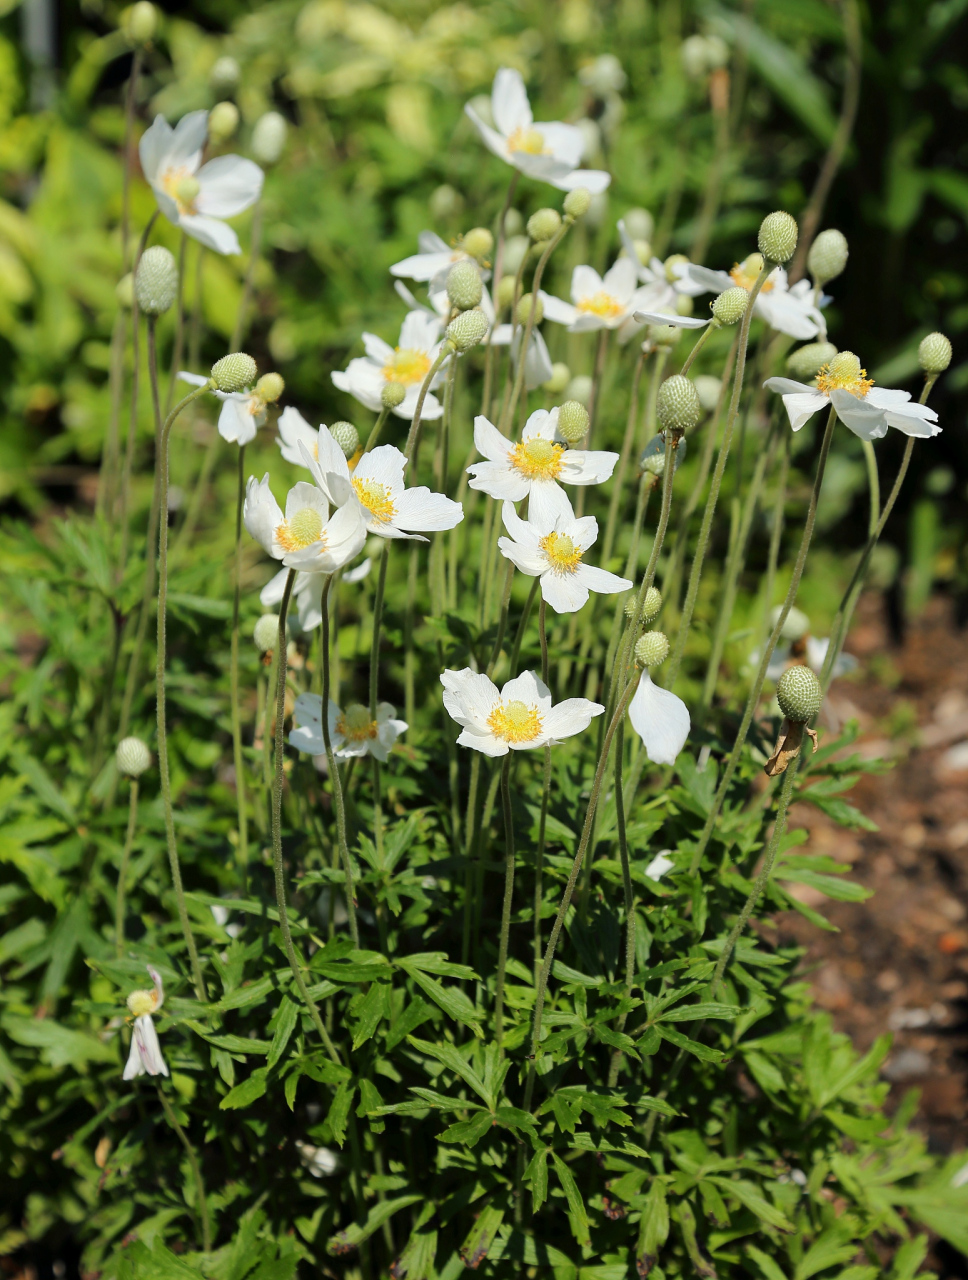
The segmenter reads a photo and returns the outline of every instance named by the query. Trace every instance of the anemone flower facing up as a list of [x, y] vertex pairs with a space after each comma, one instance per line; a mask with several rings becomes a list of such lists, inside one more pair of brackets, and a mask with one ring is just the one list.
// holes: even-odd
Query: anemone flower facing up
[[[407, 722], [395, 719], [395, 707], [385, 702], [377, 704], [375, 719], [370, 717], [369, 708], [354, 703], [342, 711], [331, 699], [329, 703], [328, 731], [334, 754], [342, 759], [371, 755], [381, 762], [386, 762], [395, 742], [408, 728]], [[318, 695], [303, 693], [296, 700], [293, 712], [294, 727], [289, 738], [289, 744], [316, 757], [325, 754], [325, 743], [322, 724], [322, 700]]]
[[133, 991], [127, 998], [127, 1006], [134, 1018], [129, 1056], [123, 1074], [123, 1080], [130, 1080], [145, 1074], [153, 1076], [170, 1074], [162, 1055], [156, 1029], [151, 1016], [161, 1008], [164, 1000], [163, 985], [161, 975], [155, 968], [148, 966], [147, 971], [153, 982], [153, 989]]
[[143, 173], [153, 190], [160, 209], [167, 219], [205, 246], [225, 255], [240, 254], [241, 250], [235, 231], [222, 220], [241, 213], [255, 203], [261, 193], [264, 175], [261, 169], [250, 160], [234, 155], [219, 156], [202, 165], [201, 161], [208, 130], [208, 111], [194, 111], [183, 117], [174, 130], [160, 114], [140, 139], [139, 152]]
[[274, 559], [280, 560], [287, 568], [297, 568], [310, 573], [332, 573], [341, 568], [357, 555], [365, 543], [366, 529], [356, 502], [347, 501], [330, 517], [327, 498], [317, 485], [300, 481], [289, 491], [284, 514], [271, 492], [267, 473], [260, 483], [253, 476], [248, 480], [243, 515], [246, 529]]
[[610, 478], [620, 455], [612, 452], [569, 449], [557, 431], [558, 407], [548, 411], [540, 409], [530, 416], [524, 428], [521, 441], [516, 444], [502, 435], [486, 417], [478, 416], [475, 420], [475, 447], [488, 460], [469, 466], [470, 487], [484, 492], [497, 499], [517, 502], [529, 497], [528, 518], [533, 521], [553, 521], [559, 515], [567, 517], [573, 510], [560, 484], [589, 485], [602, 483]]
[[648, 286], [638, 287], [635, 265], [628, 257], [618, 259], [602, 278], [592, 267], [585, 265], [575, 266], [571, 286], [572, 303], [541, 292], [545, 318], [568, 326], [570, 333], [588, 332], [605, 328], [618, 330], [619, 341], [626, 341], [642, 325], [633, 317], [636, 311], [653, 305], [654, 291]]
[[[345, 371], [335, 371], [330, 375], [334, 385], [345, 391], [374, 412], [381, 412], [382, 406], [381, 392], [387, 382], [398, 382], [405, 387], [405, 398], [393, 411], [399, 417], [410, 421], [413, 417], [421, 385], [437, 356], [440, 338], [440, 326], [437, 318], [421, 310], [413, 310], [403, 321], [398, 345], [394, 348], [373, 334], [366, 333], [362, 335], [366, 356], [352, 359]], [[435, 420], [443, 414], [442, 406], [429, 390], [422, 409], [423, 420]], [[435, 379], [434, 386], [443, 374], [443, 368]]]
[[493, 757], [504, 756], [511, 750], [528, 750], [550, 745], [585, 730], [594, 717], [605, 712], [603, 706], [583, 698], [568, 699], [553, 707], [551, 691], [534, 672], [527, 672], [505, 683], [500, 692], [488, 677], [468, 668], [459, 671], [445, 670], [441, 676], [444, 706], [450, 715], [463, 729], [456, 742]]
[[885, 437], [890, 426], [909, 436], [929, 438], [940, 433], [936, 411], [911, 400], [909, 392], [874, 387], [854, 352], [842, 351], [820, 369], [812, 386], [782, 377], [769, 378], [763, 385], [781, 395], [793, 430], [798, 432], [811, 416], [828, 405], [832, 405], [841, 421], [858, 437], [869, 441]]
[[516, 514], [513, 503], [505, 501], [502, 517], [509, 536], [497, 539], [500, 550], [522, 573], [539, 578], [542, 597], [557, 613], [572, 613], [584, 606], [591, 591], [608, 594], [627, 590], [633, 586], [632, 581], [584, 563], [582, 558], [598, 536], [598, 523], [594, 517], [576, 518], [571, 508], [552, 519], [522, 519]]
[[604, 191], [610, 183], [610, 175], [603, 171], [578, 169], [584, 148], [583, 134], [577, 126], [561, 123], [535, 123], [523, 79], [517, 70], [502, 68], [496, 73], [492, 88], [491, 105], [494, 128], [484, 122], [469, 103], [464, 110], [477, 129], [485, 144], [495, 155], [528, 176], [546, 182], [565, 192], [581, 187], [594, 194]]

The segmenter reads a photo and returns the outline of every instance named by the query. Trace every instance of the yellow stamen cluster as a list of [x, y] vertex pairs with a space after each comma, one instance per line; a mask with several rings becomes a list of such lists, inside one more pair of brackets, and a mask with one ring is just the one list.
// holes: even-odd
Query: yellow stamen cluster
[[275, 534], [276, 540], [286, 553], [306, 548], [321, 540], [323, 531], [323, 516], [316, 508], [308, 507], [300, 510], [276, 527]]
[[348, 741], [356, 743], [374, 739], [378, 734], [378, 726], [376, 721], [371, 719], [367, 708], [359, 704], [353, 704], [338, 716], [336, 723], [336, 731]]
[[406, 386], [422, 383], [431, 366], [431, 359], [424, 351], [398, 348], [383, 367], [382, 373], [386, 382], [398, 382]]
[[504, 704], [499, 704], [490, 714], [487, 721], [488, 728], [498, 737], [509, 743], [523, 743], [533, 741], [542, 731], [542, 718], [537, 707], [518, 700], [513, 700]]
[[574, 573], [582, 560], [583, 553], [569, 536], [552, 532], [540, 540], [539, 545], [547, 557], [555, 573]]
[[551, 154], [550, 148], [546, 147], [544, 138], [541, 132], [536, 128], [519, 126], [508, 136], [507, 143], [509, 151], [534, 155]]
[[[764, 259], [760, 253], [752, 253], [741, 263], [735, 263], [729, 274], [736, 285], [748, 291], [752, 289], [764, 266]], [[767, 279], [761, 289], [761, 293], [767, 293], [774, 288], [773, 280]]]
[[179, 213], [183, 215], [192, 215], [197, 212], [195, 202], [200, 190], [200, 185], [196, 177], [187, 168], [181, 167], [176, 169], [168, 169], [161, 178], [161, 185], [165, 191], [176, 203]]
[[126, 1003], [131, 1014], [135, 1017], [139, 1017], [155, 1013], [158, 1006], [158, 1000], [157, 991], [153, 990], [138, 990], [131, 993], [127, 998]]
[[352, 478], [351, 483], [358, 499], [363, 506], [369, 511], [373, 518], [382, 522], [388, 522], [392, 520], [396, 509], [391, 496], [390, 490], [384, 485], [374, 481]]
[[625, 309], [614, 297], [603, 290], [593, 295], [580, 298], [576, 304], [576, 311], [592, 314], [604, 319], [612, 319], [622, 314]]
[[848, 351], [840, 353], [819, 369], [816, 378], [817, 389], [828, 396], [832, 390], [843, 389], [861, 398], [865, 397], [874, 384], [874, 380], [866, 377], [866, 369], [862, 368], [857, 356]]
[[534, 437], [529, 440], [520, 442], [512, 448], [509, 454], [509, 460], [514, 467], [529, 479], [557, 479], [563, 465], [562, 456], [565, 447], [542, 437]]

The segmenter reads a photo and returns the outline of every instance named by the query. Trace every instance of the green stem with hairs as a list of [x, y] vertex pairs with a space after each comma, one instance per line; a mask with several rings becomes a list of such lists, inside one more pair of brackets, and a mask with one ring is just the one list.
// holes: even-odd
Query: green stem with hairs
[[418, 444], [424, 403], [432, 382], [448, 357], [456, 358], [456, 350], [449, 339], [445, 339], [435, 360], [428, 371], [421, 385], [406, 443], [404, 453], [409, 462]]
[[601, 564], [606, 567], [611, 558], [617, 526], [618, 514], [635, 437], [635, 430], [638, 408], [639, 388], [646, 358], [644, 353], [637, 358], [631, 384], [629, 407], [620, 455], [613, 481], [613, 488], [610, 500], [602, 546], [602, 555]]
[[376, 446], [391, 410], [384, 406], [381, 410], [367, 439], [363, 451], [364, 453], [368, 452]]
[[123, 957], [126, 882], [137, 823], [137, 811], [139, 788], [139, 777], [130, 777], [129, 811], [125, 838], [118, 875], [115, 912], [116, 953], [118, 958]]
[[693, 346], [680, 371], [681, 376], [687, 375], [693, 363], [707, 340], [711, 334], [721, 327], [720, 322], [714, 318], [706, 326]]
[[[631, 876], [627, 835], [623, 779], [624, 759], [624, 718], [616, 730], [614, 793], [616, 809], [616, 832], [622, 871], [624, 904], [626, 919], [625, 974], [625, 997], [631, 997], [634, 982], [635, 966], [635, 944], [636, 930], [634, 894]], [[608, 1079], [608, 1088], [615, 1088], [623, 1054], [617, 1048], [612, 1055]], [[618, 1032], [623, 1033], [628, 1013], [624, 1012], [620, 1015], [617, 1025]]]
[[237, 498], [234, 559], [234, 580], [230, 662], [231, 718], [238, 824], [238, 855], [242, 873], [244, 891], [248, 865], [248, 821], [242, 736], [240, 696], [239, 650], [242, 561], [242, 525], [245, 494], [245, 474], [244, 467], [245, 445], [240, 445], [238, 452]]
[[880, 516], [880, 486], [876, 455], [872, 442], [868, 440], [863, 440], [862, 444], [867, 472], [870, 498], [870, 504], [868, 534], [869, 538], [874, 538], [876, 533]]
[[[516, 170], [511, 179], [504, 203], [496, 221], [497, 230], [493, 278], [492, 284], [495, 313], [498, 308], [497, 297], [498, 289], [503, 271], [503, 262], [505, 242], [505, 228], [506, 218], [512, 204], [521, 172]], [[486, 417], [490, 418], [490, 405], [493, 376], [494, 347], [489, 334], [486, 346], [484, 381], [481, 412]]]
[[[359, 938], [352, 864], [347, 844], [345, 811], [342, 786], [335, 754], [331, 745], [329, 723], [330, 677], [330, 619], [329, 596], [333, 578], [331, 573], [326, 579], [321, 598], [322, 623], [321, 628], [322, 705], [321, 717], [324, 743], [336, 817], [337, 840], [340, 856], [344, 871], [348, 918], [351, 937], [355, 948], [359, 948]], [[281, 731], [277, 723], [277, 742]]]
[[[551, 745], [545, 745], [544, 752], [542, 794], [537, 847], [535, 862], [534, 921], [534, 957], [536, 978], [538, 973], [541, 960], [541, 919], [543, 903], [543, 866], [546, 838], [547, 817], [550, 795], [551, 773]], [[541, 661], [542, 679], [547, 687], [549, 678], [549, 659], [546, 626], [546, 603], [542, 598], [539, 609], [539, 635], [541, 650]]]
[[196, 1188], [198, 1216], [200, 1220], [203, 1252], [207, 1254], [211, 1251], [212, 1243], [210, 1220], [201, 1169], [194, 1149], [184, 1129], [178, 1121], [172, 1106], [159, 1082], [156, 1088], [167, 1121], [178, 1137], [186, 1153], [192, 1173]]
[[515, 872], [515, 857], [513, 823], [510, 787], [510, 765], [513, 752], [509, 749], [502, 762], [500, 783], [505, 839], [505, 881], [500, 933], [495, 999], [495, 1040], [500, 1050], [503, 1037], [503, 1014], [505, 975], [507, 959]]

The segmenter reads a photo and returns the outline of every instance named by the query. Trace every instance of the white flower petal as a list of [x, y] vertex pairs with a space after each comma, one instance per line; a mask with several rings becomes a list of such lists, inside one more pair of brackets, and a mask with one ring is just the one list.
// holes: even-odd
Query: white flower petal
[[578, 573], [557, 573], [545, 564], [546, 571], [541, 576], [540, 588], [543, 600], [558, 614], [575, 613], [584, 606], [588, 599], [589, 591], [587, 585], [583, 583]]
[[218, 431], [220, 436], [227, 441], [241, 446], [249, 443], [257, 436], [257, 421], [248, 410], [247, 399], [227, 398], [222, 405], [218, 422]]
[[193, 175], [197, 171], [208, 132], [208, 112], [204, 110], [197, 110], [182, 117], [170, 135], [162, 162], [164, 168], [183, 168]]
[[213, 217], [200, 214], [190, 215], [179, 216], [177, 223], [187, 234], [207, 247], [225, 256], [241, 255], [241, 248], [235, 231], [227, 224]]
[[196, 206], [200, 214], [218, 218], [232, 217], [241, 213], [255, 203], [261, 194], [264, 178], [263, 171], [252, 161], [236, 155], [221, 155], [209, 161], [201, 167], [196, 175], [200, 188], [196, 201]]
[[479, 733], [490, 733], [487, 724], [488, 718], [500, 699], [496, 686], [484, 675], [473, 671], [469, 667], [459, 671], [445, 670], [440, 677], [444, 690], [443, 701], [448, 712], [456, 722], [466, 728], [473, 728]]
[[584, 188], [592, 195], [600, 194], [607, 189], [611, 181], [611, 175], [604, 171], [583, 169], [576, 169], [562, 177], [549, 179], [552, 185], [561, 190], [570, 191], [579, 188]]
[[409, 531], [439, 531], [453, 528], [463, 520], [464, 515], [462, 505], [442, 494], [432, 492], [429, 488], [422, 486], [404, 490], [396, 500], [396, 513], [393, 522], [398, 528]]
[[552, 708], [545, 718], [544, 725], [545, 734], [553, 743], [584, 731], [595, 717], [604, 713], [605, 709], [602, 705], [583, 698], [574, 698], [563, 701]]
[[827, 395], [815, 390], [809, 392], [783, 395], [782, 399], [793, 431], [799, 431], [808, 420], [817, 412], [826, 407], [829, 402]]
[[467, 469], [472, 478], [469, 482], [469, 488], [481, 491], [498, 500], [509, 500], [516, 503], [528, 496], [532, 488], [530, 481], [506, 462], [483, 462], [470, 465]]
[[655, 685], [647, 671], [643, 671], [636, 691], [629, 707], [629, 717], [633, 727], [642, 740], [649, 759], [655, 763], [673, 765], [685, 742], [690, 728], [689, 712], [682, 700], [669, 691]]
[[534, 480], [530, 485], [528, 511], [529, 521], [537, 527], [554, 528], [556, 520], [567, 519], [573, 514], [567, 495], [560, 485], [551, 480]]
[[842, 388], [836, 388], [830, 392], [830, 401], [844, 425], [860, 438], [872, 441], [886, 435], [888, 427], [884, 411]]
[[508, 456], [512, 447], [511, 443], [484, 415], [478, 415], [474, 421], [474, 443], [477, 450], [483, 457], [491, 461], [504, 461]]
[[676, 314], [667, 314], [649, 311], [635, 310], [634, 315], [634, 320], [641, 324], [669, 325], [689, 329], [698, 329], [709, 324], [709, 318], [704, 319]]
[[180, 371], [178, 374], [178, 379], [196, 387], [206, 386], [210, 383], [211, 379], [209, 375], [204, 375], [196, 374], [186, 371]]
[[579, 314], [575, 306], [555, 296], [539, 289], [539, 296], [544, 308], [544, 318], [553, 322], [569, 326], [575, 323]]
[[584, 587], [591, 591], [604, 594], [612, 594], [626, 591], [634, 585], [632, 581], [619, 576], [598, 567], [581, 564], [576, 571], [576, 575]]
[[471, 748], [491, 757], [500, 757], [508, 754], [510, 749], [507, 743], [489, 732], [485, 733], [476, 732], [470, 728], [464, 728], [457, 740], [457, 744], [463, 746]]
[[595, 269], [586, 264], [580, 264], [574, 267], [571, 284], [571, 296], [573, 301], [577, 303], [584, 298], [592, 297], [601, 292], [605, 291], [605, 285], [603, 279]]
[[536, 705], [544, 712], [551, 708], [552, 697], [550, 689], [534, 671], [526, 671], [507, 681], [501, 689], [501, 702], [521, 701], [528, 705]]
[[522, 75], [516, 70], [502, 66], [496, 73], [493, 81], [491, 98], [492, 112], [495, 125], [500, 132], [506, 136], [512, 134], [516, 128], [526, 129], [533, 123], [533, 117]]
[[283, 514], [269, 487], [269, 477], [267, 472], [260, 483], [252, 476], [248, 480], [243, 510], [243, 522], [248, 533], [259, 542], [265, 551], [278, 559], [282, 558], [275, 540], [275, 530], [283, 520]]
[[611, 477], [619, 457], [617, 453], [606, 451], [567, 450], [563, 456], [563, 465], [560, 477], [563, 483], [578, 485], [587, 485], [603, 483]]

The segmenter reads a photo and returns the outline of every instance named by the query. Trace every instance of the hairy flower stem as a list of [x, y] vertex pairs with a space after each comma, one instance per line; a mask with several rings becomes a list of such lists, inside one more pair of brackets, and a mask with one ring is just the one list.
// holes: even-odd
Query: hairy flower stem
[[[544, 752], [541, 807], [539, 821], [538, 839], [535, 860], [534, 919], [534, 958], [536, 979], [540, 968], [542, 931], [541, 922], [543, 903], [543, 866], [546, 838], [547, 816], [550, 796], [551, 774], [551, 745], [545, 745]], [[549, 672], [549, 660], [546, 627], [546, 604], [542, 598], [539, 610], [539, 634], [541, 649], [542, 680], [548, 686]]]
[[529, 1058], [531, 1063], [527, 1081], [524, 1109], [530, 1110], [536, 1068], [535, 1060], [540, 1042], [544, 1001], [558, 940], [570, 905], [588, 847], [612, 741], [638, 685], [639, 677], [638, 672], [626, 684], [607, 729], [592, 784], [579, 844], [552, 929], [536, 984], [536, 996]]
[[862, 444], [867, 472], [870, 500], [868, 539], [875, 537], [880, 515], [880, 486], [876, 455], [872, 442], [868, 440], [862, 440]]
[[[508, 671], [511, 678], [516, 675], [521, 645], [533, 605], [534, 600], [540, 585], [540, 577], [536, 576], [533, 580], [531, 588], [523, 610], [510, 653]], [[542, 618], [545, 605], [543, 598], [541, 602]], [[547, 684], [547, 675], [543, 674], [543, 678]]]
[[[352, 864], [347, 844], [345, 812], [342, 786], [335, 754], [331, 744], [329, 724], [330, 676], [330, 616], [329, 595], [334, 577], [330, 573], [326, 578], [321, 600], [322, 625], [321, 630], [322, 698], [322, 730], [335, 811], [338, 847], [344, 871], [349, 928], [354, 947], [359, 948], [359, 938]], [[282, 729], [277, 721], [276, 732], [278, 741]], [[277, 762], [277, 776], [280, 767]]]
[[611, 557], [617, 526], [619, 508], [623, 495], [625, 483], [635, 437], [635, 429], [638, 411], [639, 389], [646, 358], [644, 353], [637, 358], [631, 384], [629, 405], [624, 437], [614, 478], [603, 540], [601, 564], [606, 567]]
[[455, 349], [449, 340], [445, 339], [435, 360], [428, 371], [421, 385], [406, 443], [404, 452], [408, 462], [414, 454], [420, 437], [421, 418], [426, 397], [432, 383], [448, 357], [456, 358]]
[[[167, 652], [168, 528], [169, 442], [172, 427], [178, 416], [187, 405], [211, 389], [207, 384], [190, 393], [180, 401], [168, 415], [162, 428], [160, 453], [157, 462], [159, 481], [159, 511], [157, 625], [156, 696], [158, 761], [164, 812], [167, 848], [179, 919], [187, 947], [196, 994], [199, 1000], [207, 1000], [207, 992], [189, 919], [182, 880], [174, 823], [167, 738], [166, 687], [165, 679]], [[153, 391], [157, 391], [156, 364], [154, 346], [154, 321], [149, 321], [149, 366], [152, 371]]]
[[478, 832], [476, 819], [477, 811], [477, 801], [482, 759], [480, 753], [474, 751], [471, 763], [466, 815], [464, 827], [465, 839], [464, 849], [465, 867], [463, 927], [462, 940], [462, 963], [466, 965], [469, 961], [473, 918], [473, 908], [475, 877], [475, 861], [474, 857]]
[[691, 568], [686, 598], [666, 679], [666, 688], [673, 689], [690, 630], [713, 519], [728, 456], [742, 392], [752, 313], [756, 298], [775, 264], [767, 260], [750, 292], [738, 339], [736, 365], [729, 408], [723, 436], [703, 516], [697, 547]]
[[173, 399], [177, 375], [183, 359], [185, 322], [184, 307], [184, 284], [187, 238], [187, 233], [183, 229], [180, 236], [177, 266], [177, 291], [175, 305], [175, 331], [172, 352], [172, 360], [165, 403], [166, 414], [170, 411]]
[[[275, 757], [272, 791], [271, 825], [273, 870], [278, 914], [286, 954], [297, 987], [313, 1023], [331, 1060], [340, 1064], [340, 1057], [323, 1022], [318, 1009], [309, 992], [293, 942], [287, 907], [282, 844], [282, 802], [284, 779], [284, 730], [287, 663], [286, 621], [296, 574], [296, 569], [289, 569], [280, 607], [277, 646], [277, 670], [275, 696], [275, 730], [274, 735]], [[327, 702], [323, 699], [323, 725], [327, 724]], [[350, 913], [351, 924], [355, 926], [355, 915]]]
[[509, 749], [502, 763], [500, 782], [505, 842], [505, 883], [501, 922], [495, 997], [495, 1042], [501, 1049], [503, 1036], [503, 1014], [505, 977], [509, 940], [515, 869], [515, 851], [510, 786], [510, 767], [512, 753]]
[[129, 811], [126, 831], [119, 869], [116, 895], [115, 918], [116, 953], [118, 958], [122, 957], [124, 949], [124, 929], [126, 882], [137, 823], [137, 811], [139, 788], [139, 779], [133, 776], [130, 780]]
[[511, 589], [513, 581], [514, 566], [510, 559], [507, 564], [498, 629], [490, 658], [486, 670], [488, 677], [492, 675], [498, 661], [506, 632], [509, 612]]
[[711, 334], [721, 327], [720, 323], [714, 318], [705, 327], [690, 351], [680, 370], [680, 375], [685, 376], [688, 372], [705, 343]]
[[[496, 308], [498, 287], [503, 273], [506, 217], [511, 207], [521, 173], [516, 170], [511, 179], [503, 206], [496, 220], [495, 254], [492, 287], [492, 294]], [[484, 379], [481, 413], [486, 417], [490, 418], [492, 384], [493, 384], [495, 348], [489, 333], [486, 348]]]
[[196, 1187], [197, 1207], [198, 1216], [200, 1221], [203, 1253], [211, 1252], [212, 1242], [210, 1220], [201, 1169], [194, 1149], [184, 1129], [178, 1121], [170, 1101], [159, 1082], [156, 1088], [167, 1121], [178, 1137], [186, 1153]]
[[416, 716], [415, 703], [415, 691], [416, 657], [413, 638], [417, 588], [419, 544], [411, 541], [408, 551], [407, 593], [404, 617], [404, 679], [405, 717], [408, 724], [414, 724]]
[[[616, 832], [622, 871], [624, 904], [626, 920], [625, 973], [625, 998], [631, 997], [634, 982], [636, 925], [634, 895], [629, 861], [623, 781], [624, 753], [624, 717], [616, 730], [614, 787], [614, 796], [616, 808]], [[616, 1049], [612, 1055], [607, 1086], [614, 1089], [623, 1056], [621, 1049]], [[617, 1027], [619, 1033], [624, 1032], [627, 1015], [626, 1011], [619, 1016]]]
[[382, 408], [366, 441], [363, 451], [364, 453], [368, 452], [374, 448], [378, 442], [383, 429], [390, 413], [389, 408]]
[[760, 636], [768, 632], [768, 621], [771, 608], [784, 522], [792, 439], [792, 433], [785, 433], [782, 449], [782, 456], [777, 484], [777, 494], [774, 507], [767, 566], [762, 585], [763, 611], [760, 623]]
[[245, 781], [245, 768], [242, 745], [239, 663], [239, 640], [242, 564], [242, 522], [245, 493], [245, 472], [244, 468], [245, 444], [238, 449], [238, 471], [234, 563], [234, 581], [230, 663], [231, 719], [238, 827], [238, 857], [242, 873], [244, 893], [248, 871], [248, 822]]
[[776, 622], [764, 648], [749, 693], [741, 722], [732, 748], [725, 762], [723, 773], [690, 865], [690, 876], [697, 874], [737, 766], [760, 697], [768, 666], [781, 631], [795, 600], [813, 533], [819, 497], [836, 418], [836, 411], [831, 407], [824, 433], [813, 487], [800, 545], [787, 593]]

